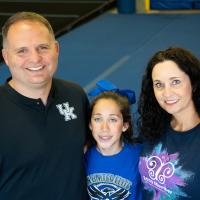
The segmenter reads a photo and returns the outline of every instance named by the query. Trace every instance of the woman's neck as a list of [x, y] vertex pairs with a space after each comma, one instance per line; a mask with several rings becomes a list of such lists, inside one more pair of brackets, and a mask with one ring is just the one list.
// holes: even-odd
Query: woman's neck
[[199, 124], [200, 122], [200, 118], [197, 112], [195, 110], [195, 113], [190, 114], [182, 116], [178, 118], [179, 117], [172, 117], [171, 123], [170, 123], [172, 128], [177, 131], [182, 132], [187, 131], [193, 128]]

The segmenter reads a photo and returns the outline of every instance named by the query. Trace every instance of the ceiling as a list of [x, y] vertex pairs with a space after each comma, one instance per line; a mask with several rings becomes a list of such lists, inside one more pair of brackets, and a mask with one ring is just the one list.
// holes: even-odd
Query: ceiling
[[[57, 0], [32, 0], [26, 1], [28, 0], [21, 1], [17, 0], [7, 1], [0, 0], [0, 26], [2, 27], [7, 18], [17, 12], [24, 11], [31, 11], [39, 13], [46, 17], [50, 22], [54, 30], [56, 37], [57, 37], [69, 31], [83, 23], [101, 14], [107, 10], [114, 6], [116, 0], [61, 0], [63, 1]], [[0, 34], [0, 38], [1, 42], [0, 44], [2, 49], [2, 34]], [[0, 62], [3, 62], [2, 56], [0, 56]]]

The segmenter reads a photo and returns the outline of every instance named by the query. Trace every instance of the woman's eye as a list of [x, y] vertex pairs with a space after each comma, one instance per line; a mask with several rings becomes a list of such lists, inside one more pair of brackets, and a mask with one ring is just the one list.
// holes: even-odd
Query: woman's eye
[[157, 83], [154, 83], [154, 88], [162, 88], [163, 86], [163, 84], [159, 82], [155, 82]]
[[181, 83], [181, 81], [177, 79], [176, 79], [172, 81], [172, 85], [177, 85]]

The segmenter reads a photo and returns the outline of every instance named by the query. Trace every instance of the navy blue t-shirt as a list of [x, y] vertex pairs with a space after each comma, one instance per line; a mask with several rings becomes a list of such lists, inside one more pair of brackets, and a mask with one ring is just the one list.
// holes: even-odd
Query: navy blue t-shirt
[[166, 131], [159, 141], [155, 144], [144, 144], [144, 148], [140, 160], [139, 168], [143, 184], [144, 184], [143, 199], [152, 200], [150, 199], [159, 200], [163, 199], [168, 200], [186, 200], [184, 199], [196, 200], [200, 198], [200, 191], [199, 187], [200, 183], [200, 152], [199, 154], [200, 146], [200, 124], [190, 130], [184, 132], [180, 132], [174, 131], [170, 126]]

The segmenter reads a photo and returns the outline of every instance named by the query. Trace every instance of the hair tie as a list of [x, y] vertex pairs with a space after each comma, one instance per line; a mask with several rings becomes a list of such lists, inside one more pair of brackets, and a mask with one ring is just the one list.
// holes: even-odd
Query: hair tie
[[110, 82], [106, 80], [101, 80], [96, 83], [96, 87], [89, 92], [88, 95], [91, 96], [96, 96], [100, 94], [101, 93], [108, 91], [114, 92], [123, 96], [126, 96], [128, 99], [130, 104], [134, 104], [136, 102], [135, 93], [133, 90], [125, 89], [122, 90], [122, 89], [117, 88], [117, 86]]

